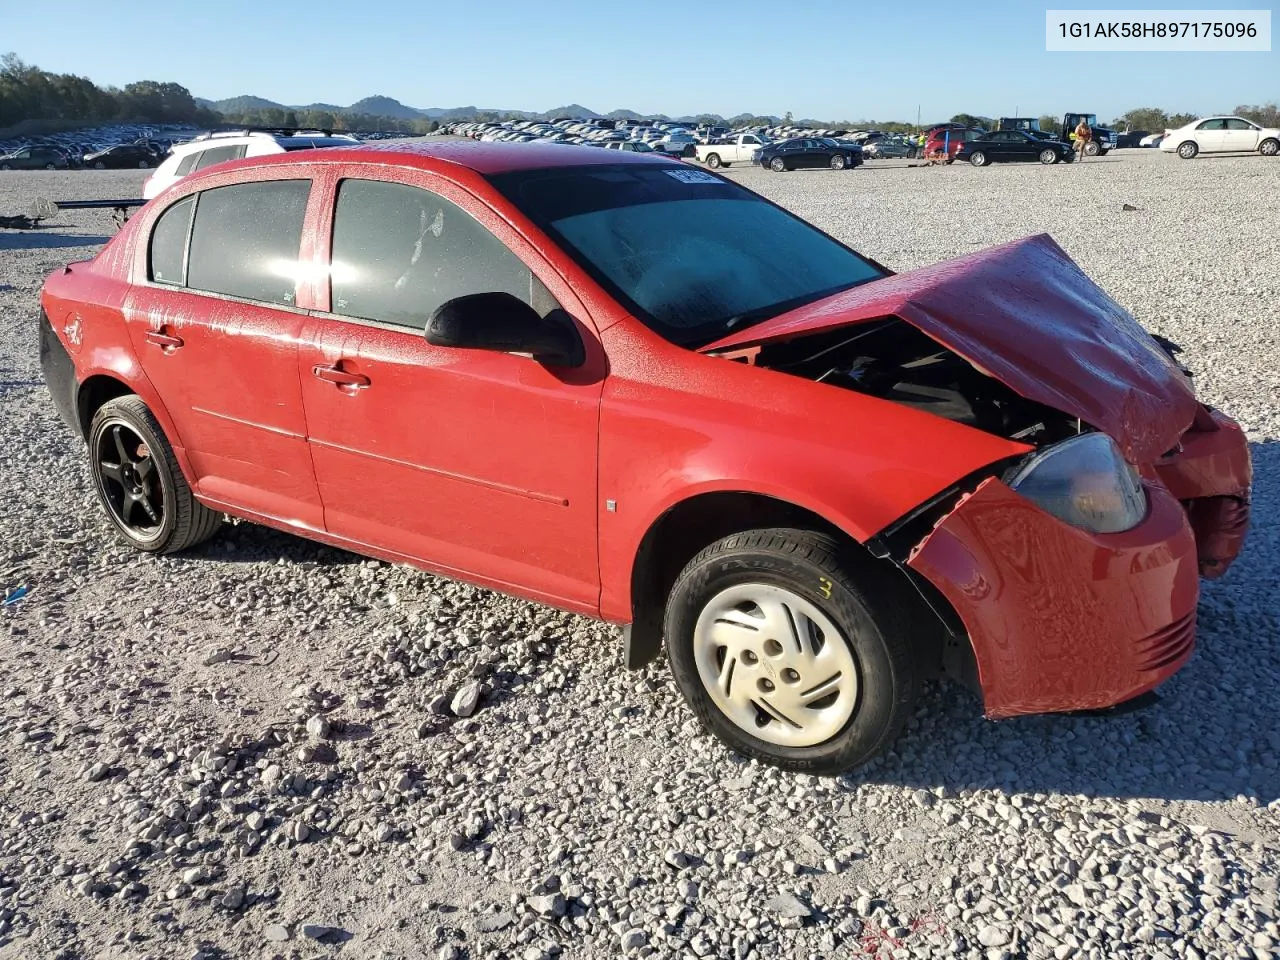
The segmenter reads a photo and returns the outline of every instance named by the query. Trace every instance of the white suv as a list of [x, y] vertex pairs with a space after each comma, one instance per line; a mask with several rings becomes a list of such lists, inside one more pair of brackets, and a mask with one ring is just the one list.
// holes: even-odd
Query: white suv
[[247, 157], [283, 153], [297, 150], [339, 146], [349, 146], [360, 142], [356, 137], [345, 135], [295, 133], [291, 135], [260, 131], [230, 131], [203, 134], [187, 142], [173, 145], [168, 156], [145, 182], [143, 188], [143, 198], [150, 200], [187, 175], [218, 163]]

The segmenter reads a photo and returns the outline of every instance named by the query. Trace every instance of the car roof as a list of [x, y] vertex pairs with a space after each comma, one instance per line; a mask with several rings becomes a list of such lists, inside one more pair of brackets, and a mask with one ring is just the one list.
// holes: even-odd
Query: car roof
[[442, 161], [485, 175], [549, 168], [627, 163], [677, 165], [674, 161], [658, 156], [627, 151], [605, 151], [596, 147], [536, 142], [522, 143], [466, 140], [401, 143], [390, 141], [348, 147], [331, 147], [315, 152], [281, 154], [250, 158], [234, 163], [245, 166], [275, 163], [335, 164], [349, 162], [380, 162], [411, 167], [424, 167], [431, 161]]

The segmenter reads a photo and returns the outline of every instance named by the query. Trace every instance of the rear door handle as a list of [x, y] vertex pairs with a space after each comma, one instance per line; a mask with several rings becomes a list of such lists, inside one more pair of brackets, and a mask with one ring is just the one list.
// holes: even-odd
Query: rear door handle
[[318, 379], [341, 386], [358, 387], [368, 387], [372, 381], [365, 375], [344, 370], [334, 366], [314, 365], [312, 374]]
[[179, 348], [184, 345], [184, 341], [181, 337], [163, 332], [164, 328], [157, 330], [150, 330], [146, 332], [145, 337], [147, 342], [161, 347], [167, 350], [171, 350]]

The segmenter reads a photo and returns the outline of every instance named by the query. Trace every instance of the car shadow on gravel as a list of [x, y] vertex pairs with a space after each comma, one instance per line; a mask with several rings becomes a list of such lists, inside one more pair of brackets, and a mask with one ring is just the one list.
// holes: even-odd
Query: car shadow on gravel
[[255, 563], [280, 560], [293, 564], [316, 564], [322, 566], [341, 566], [360, 563], [367, 559], [362, 556], [295, 535], [257, 524], [245, 522], [225, 525], [218, 536], [183, 554], [184, 558], [199, 561], [203, 560], [227, 563]]
[[13, 233], [7, 232], [0, 233], [0, 251], [19, 250], [52, 249], [102, 245], [112, 238], [104, 235], [72, 235], [48, 233], [37, 231]]
[[997, 722], [982, 720], [980, 702], [952, 683], [926, 688], [918, 711], [892, 752], [844, 778], [848, 783], [873, 782], [928, 789], [943, 787], [953, 794], [970, 789], [1167, 800], [1234, 801], [1240, 796], [1264, 806], [1280, 798], [1280, 727], [1275, 720], [1275, 705], [1280, 686], [1280, 601], [1274, 588], [1276, 563], [1280, 560], [1280, 441], [1250, 444], [1254, 468], [1252, 523], [1241, 557], [1222, 580], [1202, 583], [1197, 651], [1183, 670], [1160, 688], [1158, 702], [1130, 713], [1032, 716]]

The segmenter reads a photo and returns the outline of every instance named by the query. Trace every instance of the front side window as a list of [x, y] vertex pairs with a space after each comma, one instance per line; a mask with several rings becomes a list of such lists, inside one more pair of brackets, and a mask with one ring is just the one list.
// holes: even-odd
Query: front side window
[[1226, 129], [1233, 130], [1253, 130], [1258, 128], [1248, 121], [1238, 118], [1231, 118], [1226, 121]]
[[237, 184], [206, 190], [198, 195], [190, 244], [186, 282], [190, 288], [270, 303], [293, 305], [302, 230], [311, 180], [281, 180]]
[[448, 300], [470, 293], [507, 292], [535, 307], [531, 271], [507, 247], [467, 213], [449, 201], [424, 189], [397, 183], [352, 179], [340, 183], [334, 215], [331, 276], [331, 313], [422, 329], [435, 309]]
[[619, 165], [574, 167], [506, 173], [489, 178], [503, 195], [550, 236], [625, 307], [657, 333], [680, 345], [699, 346], [790, 309], [883, 276], [882, 271], [812, 226], [736, 184], [705, 171], [666, 165]]

